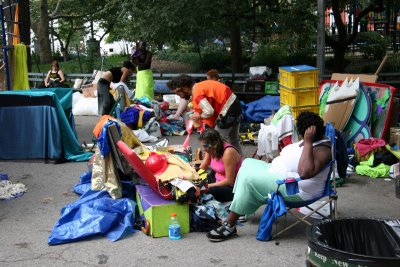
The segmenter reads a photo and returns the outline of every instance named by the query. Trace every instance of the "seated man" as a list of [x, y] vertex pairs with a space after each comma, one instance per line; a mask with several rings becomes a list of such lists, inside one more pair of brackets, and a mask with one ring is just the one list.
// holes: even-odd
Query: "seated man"
[[331, 160], [331, 153], [330, 140], [324, 136], [325, 128], [322, 119], [315, 113], [306, 111], [300, 114], [297, 119], [297, 127], [298, 133], [304, 140], [287, 146], [281, 151], [281, 154], [270, 163], [250, 158], [244, 160], [237, 176], [234, 188], [234, 197], [230, 208], [230, 212], [226, 221], [219, 227], [211, 231], [207, 235], [208, 239], [215, 242], [237, 237], [237, 233], [235, 225], [237, 219], [242, 215], [249, 215], [254, 213], [262, 205], [267, 203], [268, 194], [275, 190], [277, 186], [276, 180], [285, 178], [288, 172], [297, 172], [303, 180], [298, 182], [299, 189], [299, 193], [291, 196], [287, 195], [285, 186], [281, 186], [279, 190], [285, 200], [294, 202], [308, 200], [320, 196], [324, 191], [326, 180], [328, 176], [329, 168], [323, 169]]

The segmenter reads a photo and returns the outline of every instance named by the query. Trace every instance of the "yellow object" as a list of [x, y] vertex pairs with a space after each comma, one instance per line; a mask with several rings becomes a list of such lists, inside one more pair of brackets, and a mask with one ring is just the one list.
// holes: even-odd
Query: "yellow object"
[[[291, 106], [290, 109], [294, 119], [297, 121], [297, 118], [300, 113], [304, 111], [309, 111], [313, 112], [317, 114], [319, 114], [319, 105], [309, 105], [307, 106]], [[282, 103], [279, 105], [283, 106], [286, 105]]]
[[280, 76], [280, 84], [288, 88], [307, 88], [314, 87], [318, 86], [318, 70], [296, 71], [288, 71], [281, 68], [279, 68]]
[[208, 174], [204, 169], [200, 169], [196, 172], [198, 173], [201, 180], [206, 180], [208, 175]]
[[15, 45], [20, 44], [20, 38], [19, 23], [18, 25], [19, 19], [19, 5], [17, 4], [16, 3], [15, 14], [13, 33], [12, 44]]
[[281, 103], [291, 106], [303, 106], [314, 105], [319, 104], [319, 100], [318, 87], [307, 88], [301, 89], [290, 89], [283, 86], [280, 86], [280, 99]]
[[199, 175], [191, 165], [178, 156], [176, 155], [170, 154], [166, 154], [167, 156], [168, 166], [166, 170], [162, 173], [158, 175], [155, 175], [157, 181], [161, 181], [163, 183], [168, 182], [173, 179], [178, 178], [191, 181], [193, 182], [201, 180], [200, 176]]
[[139, 113], [138, 126], [138, 128], [143, 128], [143, 116], [145, 111], [143, 110], [142, 109]]
[[180, 226], [180, 233], [185, 234], [190, 232], [189, 205], [187, 204], [180, 204], [173, 200], [164, 200], [148, 186], [138, 185], [136, 187], [136, 201], [140, 216], [144, 216], [149, 229], [148, 233], [153, 237], [166, 237], [169, 233], [169, 220], [171, 216], [171, 213], [176, 213]]
[[18, 45], [14, 45], [13, 54], [15, 63], [14, 66], [14, 79], [13, 90], [29, 90], [30, 88], [28, 78], [27, 57], [27, 50], [25, 45], [23, 44], [16, 44]]

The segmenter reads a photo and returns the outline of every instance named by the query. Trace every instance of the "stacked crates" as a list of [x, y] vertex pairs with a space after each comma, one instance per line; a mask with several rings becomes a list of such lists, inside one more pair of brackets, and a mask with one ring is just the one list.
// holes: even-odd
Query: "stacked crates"
[[304, 111], [310, 111], [318, 114], [319, 110], [318, 78], [318, 70], [317, 68], [305, 65], [298, 65], [296, 66], [285, 66], [279, 68], [280, 86], [280, 98], [281, 106], [286, 105], [290, 106], [293, 117], [296, 119], [299, 114]]

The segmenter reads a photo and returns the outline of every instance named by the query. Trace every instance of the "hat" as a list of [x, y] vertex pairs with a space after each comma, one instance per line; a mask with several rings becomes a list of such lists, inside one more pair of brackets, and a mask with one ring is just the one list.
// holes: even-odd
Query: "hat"
[[154, 152], [151, 152], [148, 158], [146, 159], [145, 164], [150, 170], [154, 175], [158, 175], [162, 173], [167, 169], [168, 165], [167, 159], [165, 155], [163, 154], [158, 154]]

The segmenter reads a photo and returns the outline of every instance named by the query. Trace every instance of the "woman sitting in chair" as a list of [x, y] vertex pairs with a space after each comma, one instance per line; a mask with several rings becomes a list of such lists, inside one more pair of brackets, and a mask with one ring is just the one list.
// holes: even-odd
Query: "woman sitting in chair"
[[199, 139], [203, 148], [206, 153], [200, 167], [199, 173], [203, 170], [205, 170], [209, 167], [213, 170], [208, 177], [208, 188], [207, 194], [211, 194], [217, 201], [224, 202], [232, 201], [233, 197], [233, 187], [237, 173], [242, 163], [243, 158], [235, 147], [230, 144], [224, 142], [220, 134], [212, 128], [209, 128], [200, 135]]
[[63, 72], [60, 68], [58, 62], [55, 60], [53, 60], [51, 64], [51, 70], [49, 70], [47, 75], [44, 81], [45, 85], [45, 87], [55, 88], [58, 87], [65, 87], [65, 85], [63, 84], [65, 80], [65, 77]]
[[284, 200], [294, 202], [299, 202], [312, 199], [321, 196], [325, 188], [326, 180], [328, 178], [329, 168], [324, 168], [331, 160], [331, 147], [329, 139], [325, 137], [325, 129], [323, 121], [317, 114], [310, 112], [303, 112], [298, 116], [296, 125], [298, 133], [303, 139], [303, 141], [286, 146], [276, 158], [270, 163], [250, 158], [246, 159], [239, 170], [234, 188], [234, 197], [230, 208], [230, 212], [226, 221], [219, 227], [211, 231], [207, 235], [208, 239], [215, 242], [237, 237], [237, 233], [235, 225], [237, 219], [242, 215], [249, 215], [254, 213], [262, 205], [267, 203], [268, 194], [277, 188], [276, 180], [286, 178], [287, 172], [296, 172], [303, 179], [298, 182], [299, 193], [291, 196], [287, 195], [285, 186], [280, 186], [279, 190], [282, 195]]

